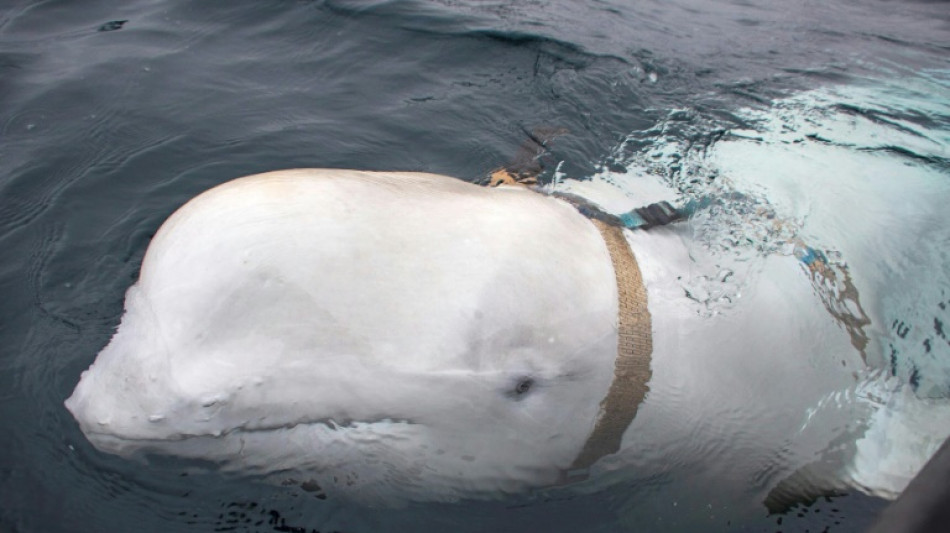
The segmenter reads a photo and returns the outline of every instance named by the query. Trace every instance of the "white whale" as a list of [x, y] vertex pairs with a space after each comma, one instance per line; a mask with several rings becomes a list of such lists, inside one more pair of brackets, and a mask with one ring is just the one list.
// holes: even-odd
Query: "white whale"
[[[625, 472], [647, 477], [680, 470], [718, 490], [753, 490], [763, 497], [801, 469], [854, 485], [856, 446], [878, 408], [869, 392], [875, 374], [846, 327], [830, 313], [807, 270], [792, 255], [764, 257], [730, 313], [701, 314], [681, 283], [693, 267], [685, 225], [624, 233], [641, 271], [652, 321], [649, 388], [631, 423], [614, 436], [619, 446], [578, 465], [614, 381], [618, 347], [618, 290], [612, 258], [597, 227], [567, 202], [518, 187], [484, 188], [433, 174], [301, 169], [250, 176], [221, 185], [188, 202], [165, 222], [150, 244], [137, 283], [128, 291], [121, 326], [65, 403], [87, 437], [100, 450], [127, 456], [162, 454], [216, 461], [223, 468], [365, 501], [444, 500], [485, 497], [547, 487], [589, 477], [586, 487], [610, 482]], [[914, 471], [862, 489], [893, 496]]]

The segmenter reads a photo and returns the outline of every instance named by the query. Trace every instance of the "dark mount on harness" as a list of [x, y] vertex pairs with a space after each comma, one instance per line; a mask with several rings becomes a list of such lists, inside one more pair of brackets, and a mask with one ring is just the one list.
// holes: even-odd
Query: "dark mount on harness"
[[649, 229], [653, 227], [665, 225], [687, 219], [690, 213], [676, 208], [666, 201], [657, 202], [619, 215], [608, 213], [594, 203], [580, 196], [568, 193], [558, 192], [553, 192], [549, 195], [561, 199], [571, 204], [585, 217], [601, 221], [609, 225], [630, 229]]

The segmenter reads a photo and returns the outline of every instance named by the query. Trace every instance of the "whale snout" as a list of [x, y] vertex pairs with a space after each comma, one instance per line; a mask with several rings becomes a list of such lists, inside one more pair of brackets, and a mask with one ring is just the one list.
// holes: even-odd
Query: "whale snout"
[[[150, 342], [152, 335], [143, 328], [141, 318], [127, 313], [117, 333], [110, 342], [99, 354], [93, 365], [83, 372], [77, 385], [64, 404], [78, 424], [81, 430], [96, 447], [104, 451], [123, 454], [130, 447], [116, 445], [122, 442], [176, 438], [168, 429], [165, 421], [174, 416], [175, 402], [170, 383], [167, 379], [167, 357]], [[134, 303], [135, 289], [129, 291], [129, 297]]]
[[122, 452], [117, 447], [117, 442], [162, 438], [167, 438], [158, 427], [165, 417], [159, 413], [152, 413], [142, 407], [143, 393], [148, 390], [138, 381], [129, 376], [122, 380], [108, 379], [109, 372], [95, 365], [83, 373], [78, 385], [64, 404], [77, 422], [81, 430], [98, 449], [115, 453]]

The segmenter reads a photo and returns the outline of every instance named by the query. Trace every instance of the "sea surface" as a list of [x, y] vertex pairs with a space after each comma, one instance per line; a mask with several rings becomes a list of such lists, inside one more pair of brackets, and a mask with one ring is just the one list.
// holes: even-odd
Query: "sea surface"
[[[729, 186], [780, 201], [805, 232], [846, 243], [873, 232], [894, 290], [872, 339], [890, 356], [891, 372], [928, 399], [950, 398], [950, 346], [942, 325], [948, 316], [950, 232], [944, 208], [950, 201], [950, 4], [944, 1], [866, 0], [323, 0], [204, 2], [189, 0], [0, 1], [0, 532], [215, 531], [863, 531], [887, 502], [858, 492], [817, 502], [780, 516], [736, 516], [724, 505], [684, 508], [632, 486], [565, 497], [368, 509], [302, 495], [249, 480], [130, 462], [95, 451], [62, 404], [119, 324], [125, 292], [134, 281], [150, 238], [168, 215], [197, 193], [236, 177], [286, 167], [328, 167], [436, 172], [477, 183], [518, 156], [519, 146], [539, 132], [559, 132], [538, 155], [542, 181], [599, 180], [636, 195], [637, 180], [649, 175], [687, 200], [728, 180]], [[696, 232], [703, 249], [736, 248], [757, 229], [705, 220]], [[720, 287], [692, 288], [712, 314], [727, 304]], [[914, 242], [887, 238], [888, 230], [910, 220], [922, 229]]]

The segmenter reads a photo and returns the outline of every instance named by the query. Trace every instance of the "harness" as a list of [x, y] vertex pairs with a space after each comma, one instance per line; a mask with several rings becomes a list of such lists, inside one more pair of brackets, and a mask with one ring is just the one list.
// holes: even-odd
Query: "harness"
[[[651, 377], [652, 335], [651, 317], [647, 303], [647, 292], [634, 254], [623, 235], [624, 228], [646, 228], [670, 223], [684, 217], [666, 202], [651, 205], [619, 216], [608, 213], [595, 204], [579, 196], [565, 193], [554, 192], [547, 195], [569, 202], [596, 227], [606, 246], [614, 271], [618, 297], [618, 315], [617, 322], [618, 342], [613, 379], [605, 397], [601, 400], [595, 425], [580, 452], [567, 470], [563, 472], [559, 484], [571, 483], [585, 479], [591, 466], [603, 457], [619, 451], [624, 433], [632, 422], [648, 391]], [[493, 175], [491, 185], [506, 184], [529, 185], [524, 181], [502, 170]], [[538, 188], [528, 187], [539, 193]]]
[[651, 318], [647, 304], [647, 294], [636, 259], [623, 234], [623, 228], [590, 218], [606, 244], [613, 265], [618, 293], [618, 347], [614, 371], [614, 378], [606, 395], [601, 402], [596, 424], [581, 451], [563, 477], [566, 483], [586, 478], [589, 467], [602, 457], [619, 451], [624, 432], [636, 416], [639, 407], [649, 390], [649, 381], [652, 375], [651, 369], [652, 339]]
[[[687, 219], [696, 212], [722, 200], [707, 196], [691, 200], [678, 209], [663, 201], [617, 215], [609, 213], [587, 199], [569, 193], [540, 191], [536, 186], [537, 180], [533, 174], [516, 174], [503, 169], [492, 173], [489, 186], [504, 184], [524, 186], [534, 191], [566, 201], [592, 222], [601, 235], [607, 247], [615, 274], [618, 296], [618, 347], [612, 383], [601, 403], [595, 426], [580, 452], [568, 469], [562, 473], [560, 483], [569, 483], [585, 479], [591, 466], [601, 458], [619, 451], [623, 435], [633, 420], [648, 391], [651, 377], [652, 337], [651, 317], [647, 305], [647, 294], [636, 259], [623, 234], [624, 229], [647, 229]], [[828, 312], [850, 335], [852, 344], [866, 362], [868, 339], [865, 329], [871, 322], [862, 306], [846, 264], [829, 261], [827, 255], [796, 238], [794, 255], [808, 271], [811, 281]], [[744, 199], [741, 193], [733, 192], [724, 199]]]

